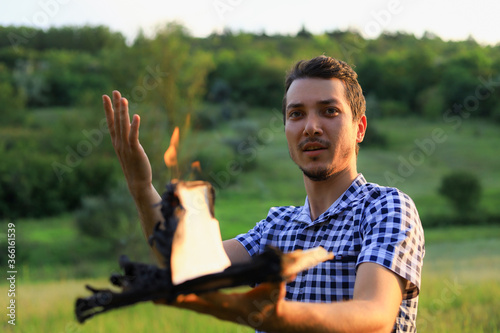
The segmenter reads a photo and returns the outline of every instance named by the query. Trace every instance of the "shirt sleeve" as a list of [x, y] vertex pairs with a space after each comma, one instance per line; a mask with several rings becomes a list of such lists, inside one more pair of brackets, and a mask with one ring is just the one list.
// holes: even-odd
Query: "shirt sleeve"
[[263, 220], [258, 222], [255, 227], [250, 230], [246, 233], [236, 236], [235, 239], [241, 243], [245, 248], [248, 252], [251, 257], [260, 252], [261, 239], [262, 239], [264, 223], [267, 221]]
[[403, 299], [410, 299], [417, 296], [420, 290], [421, 270], [425, 253], [423, 229], [414, 203], [407, 195], [395, 189], [390, 189], [386, 192], [380, 191], [372, 192], [370, 201], [365, 208], [364, 219], [359, 227], [362, 235], [362, 247], [356, 265], [366, 262], [371, 262], [379, 264], [407, 280]]

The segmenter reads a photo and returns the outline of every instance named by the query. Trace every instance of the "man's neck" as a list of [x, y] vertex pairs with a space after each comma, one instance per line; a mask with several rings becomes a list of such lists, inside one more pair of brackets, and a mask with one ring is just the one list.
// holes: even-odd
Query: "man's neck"
[[357, 172], [356, 168], [348, 168], [334, 175], [323, 181], [313, 181], [304, 175], [304, 181], [306, 192], [308, 197], [311, 219], [313, 221], [319, 217], [323, 213], [347, 190], [357, 176]]

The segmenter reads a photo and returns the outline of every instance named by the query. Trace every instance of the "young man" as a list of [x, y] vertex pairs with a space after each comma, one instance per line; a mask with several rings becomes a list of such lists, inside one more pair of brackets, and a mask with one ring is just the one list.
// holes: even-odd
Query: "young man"
[[[254, 327], [259, 331], [278, 332], [415, 332], [421, 268], [424, 255], [424, 237], [418, 214], [411, 199], [396, 189], [369, 183], [357, 172], [356, 163], [359, 142], [363, 140], [367, 124], [365, 113], [365, 101], [355, 73], [346, 63], [329, 57], [321, 56], [310, 60], [297, 63], [287, 77], [283, 108], [285, 131], [291, 158], [302, 171], [307, 196], [303, 207], [272, 207], [267, 217], [247, 233], [224, 242], [225, 250], [233, 263], [246, 261], [269, 245], [276, 246], [284, 252], [321, 246], [335, 254], [335, 258], [297, 275], [295, 279], [287, 284], [264, 283], [244, 294], [212, 293], [179, 297], [174, 305]], [[113, 92], [114, 110], [110, 99], [105, 95], [104, 104], [113, 144], [118, 155], [131, 192], [137, 204], [145, 234], [151, 234], [154, 223], [161, 219], [159, 212], [152, 209], [152, 204], [160, 201], [160, 197], [151, 184], [151, 169], [147, 158], [138, 140], [139, 117], [135, 114], [130, 125], [127, 104], [118, 92]]]

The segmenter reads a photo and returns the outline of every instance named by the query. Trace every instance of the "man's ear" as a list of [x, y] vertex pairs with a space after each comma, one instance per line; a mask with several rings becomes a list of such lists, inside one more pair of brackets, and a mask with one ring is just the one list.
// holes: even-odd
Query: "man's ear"
[[363, 115], [357, 122], [357, 133], [356, 142], [359, 143], [363, 141], [366, 132], [367, 124], [367, 120], [366, 115]]

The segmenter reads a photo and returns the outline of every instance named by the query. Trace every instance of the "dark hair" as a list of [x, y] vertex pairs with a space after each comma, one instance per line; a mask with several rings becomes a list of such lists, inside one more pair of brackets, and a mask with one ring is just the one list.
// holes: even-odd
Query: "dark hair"
[[336, 78], [342, 80], [345, 90], [345, 95], [353, 114], [353, 121], [359, 120], [365, 114], [366, 104], [362, 89], [357, 80], [357, 74], [346, 62], [322, 55], [309, 60], [302, 60], [296, 63], [290, 72], [287, 74], [285, 82], [285, 93], [283, 99], [282, 106], [283, 120], [285, 123], [286, 115], [286, 95], [293, 81], [297, 79], [308, 78], [322, 78], [327, 79]]

